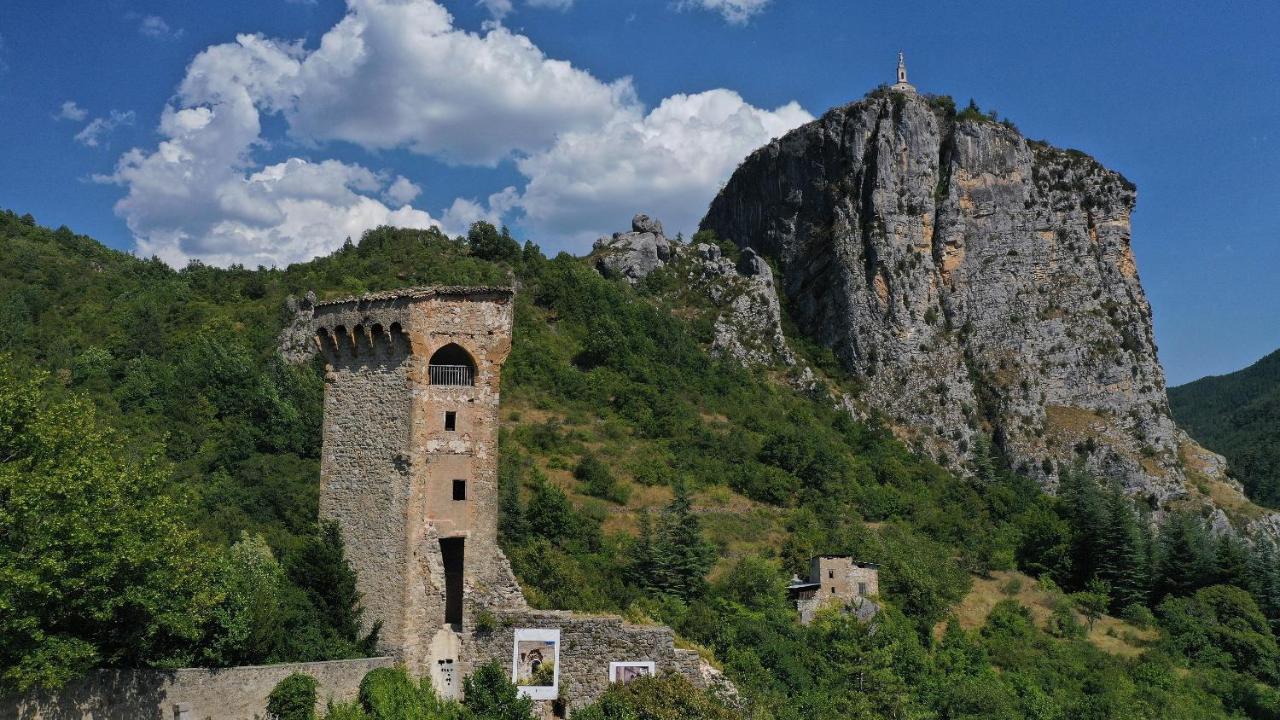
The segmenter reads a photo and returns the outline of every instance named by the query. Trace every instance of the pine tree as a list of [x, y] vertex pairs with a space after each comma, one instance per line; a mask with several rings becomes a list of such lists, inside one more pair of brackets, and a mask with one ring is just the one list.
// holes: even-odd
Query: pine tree
[[1242, 541], [1233, 534], [1224, 532], [1215, 542], [1214, 555], [1214, 580], [1216, 584], [1232, 585], [1243, 588], [1248, 588], [1249, 562], [1249, 551]]
[[699, 518], [693, 513], [691, 500], [683, 481], [675, 485], [675, 496], [670, 504], [663, 512], [661, 522], [652, 541], [641, 541], [642, 546], [648, 544], [648, 550], [638, 550], [640, 559], [647, 556], [648, 571], [640, 575], [651, 579], [647, 583], [641, 583], [653, 589], [687, 599], [701, 594], [706, 585], [706, 574], [714, 563], [716, 549], [704, 538]]
[[291, 580], [303, 590], [321, 615], [343, 640], [358, 643], [362, 611], [355, 572], [347, 564], [340, 526], [335, 522], [324, 522], [314, 536], [308, 539], [299, 552], [288, 558], [286, 570]]
[[1096, 479], [1078, 467], [1064, 470], [1060, 475], [1059, 500], [1060, 513], [1071, 528], [1071, 539], [1069, 550], [1071, 562], [1070, 587], [1076, 589], [1083, 588], [1086, 583], [1097, 574], [1097, 566], [1102, 550], [1098, 529], [1105, 524], [1104, 500]]
[[1156, 597], [1188, 595], [1212, 582], [1213, 572], [1213, 562], [1209, 536], [1200, 518], [1184, 513], [1177, 513], [1167, 519], [1160, 531], [1157, 550]]
[[519, 544], [526, 540], [528, 532], [528, 524], [520, 497], [521, 473], [514, 457], [512, 460], [500, 464], [498, 477], [499, 483], [499, 513], [498, 530], [503, 541], [512, 544]]
[[1131, 501], [1118, 487], [1110, 487], [1104, 496], [1104, 523], [1096, 530], [1098, 558], [1097, 556], [1095, 578], [1110, 587], [1111, 609], [1120, 610], [1132, 604], [1145, 605], [1148, 598], [1150, 577], [1144, 533]]
[[628, 572], [631, 579], [635, 584], [647, 590], [655, 589], [654, 537], [653, 522], [647, 509], [641, 513], [640, 520], [639, 536], [631, 548], [629, 562]]

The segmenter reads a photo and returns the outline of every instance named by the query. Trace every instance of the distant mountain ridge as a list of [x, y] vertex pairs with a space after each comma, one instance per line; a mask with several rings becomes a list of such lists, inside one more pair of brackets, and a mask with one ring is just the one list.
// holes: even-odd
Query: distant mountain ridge
[[1203, 445], [1227, 458], [1232, 472], [1256, 502], [1280, 508], [1280, 349], [1246, 368], [1229, 374], [1207, 377], [1169, 389], [1170, 406], [1176, 421]]

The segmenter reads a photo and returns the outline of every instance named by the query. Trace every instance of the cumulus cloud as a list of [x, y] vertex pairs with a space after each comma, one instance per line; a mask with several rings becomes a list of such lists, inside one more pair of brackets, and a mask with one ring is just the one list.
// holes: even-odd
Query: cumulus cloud
[[[728, 89], [669, 97], [650, 112], [638, 101], [629, 77], [607, 83], [564, 61], [548, 58], [531, 40], [491, 22], [481, 34], [455, 28], [450, 14], [433, 0], [348, 0], [347, 14], [312, 47], [250, 34], [205, 49], [194, 58], [159, 124], [160, 142], [152, 149], [134, 149], [121, 156], [112, 174], [98, 178], [127, 188], [116, 209], [134, 234], [138, 251], [180, 266], [194, 257], [214, 264], [281, 265], [323, 254], [374, 225], [437, 226], [458, 234], [477, 219], [497, 223], [516, 217], [543, 242], [554, 246], [616, 228], [638, 209], [650, 211], [674, 229], [690, 230], [719, 186], [748, 151], [811, 117], [794, 103], [771, 110], [756, 109]], [[510, 158], [527, 180], [524, 188], [507, 187], [486, 197], [459, 198], [436, 216], [413, 206], [422, 189], [406, 177], [354, 163], [291, 157], [264, 166], [253, 157], [270, 144], [261, 136], [263, 115], [282, 116], [294, 147], [319, 153], [329, 141], [345, 141], [374, 152], [397, 148], [451, 162], [487, 166]], [[568, 7], [568, 0], [525, 0], [533, 5]]]
[[684, 8], [696, 8], [720, 13], [731, 24], [744, 24], [754, 16], [762, 12], [770, 4], [771, 0], [682, 0], [677, 7]]
[[615, 230], [636, 211], [643, 210], [658, 216], [670, 232], [692, 231], [715, 193], [740, 161], [755, 148], [813, 118], [794, 101], [771, 111], [753, 107], [733, 91], [718, 89], [696, 94], [671, 96], [646, 115], [638, 112], [622, 113], [598, 131], [565, 133], [550, 149], [521, 159], [517, 168], [530, 179], [519, 203], [526, 216], [525, 224], [538, 233], [570, 239], [576, 246], [605, 232]]
[[62, 103], [58, 112], [53, 117], [59, 120], [69, 120], [75, 122], [83, 121], [88, 115], [88, 111], [82, 108], [74, 101], [69, 100]]
[[138, 29], [139, 33], [146, 37], [163, 40], [176, 39], [182, 36], [184, 32], [182, 28], [174, 29], [163, 18], [153, 15], [149, 15], [141, 18]]
[[516, 152], [527, 152], [547, 146], [560, 132], [599, 126], [622, 109], [637, 104], [629, 77], [607, 84], [564, 61], [550, 59], [527, 38], [497, 25], [481, 35], [454, 28], [450, 14], [436, 2], [390, 2], [383, 0], [350, 0], [350, 13], [322, 38], [318, 49], [300, 61], [295, 103], [287, 112], [292, 133], [309, 141], [342, 140], [377, 149], [402, 147], [457, 163], [492, 165]]
[[403, 176], [399, 176], [387, 187], [382, 196], [389, 202], [399, 205], [405, 205], [410, 203], [422, 192], [421, 187], [415, 184]]
[[362, 166], [331, 160], [312, 162], [296, 157], [255, 170], [251, 152], [262, 143], [260, 111], [280, 112], [290, 101], [289, 86], [298, 75], [301, 52], [296, 45], [275, 43], [258, 36], [240, 36], [236, 43], [210, 47], [192, 61], [174, 104], [163, 111], [158, 132], [164, 138], [154, 151], [132, 150], [120, 158], [113, 174], [98, 180], [121, 184], [129, 190], [115, 207], [134, 234], [139, 254], [155, 255], [178, 267], [195, 258], [214, 264], [282, 265], [327, 253], [370, 227], [385, 224], [424, 228], [437, 224], [429, 214], [405, 205], [394, 211], [374, 197], [386, 185], [380, 175]]
[[[111, 110], [108, 116], [95, 118], [74, 136], [74, 140], [88, 147], [97, 147], [118, 127], [122, 125], [132, 125], [135, 120], [135, 113], [131, 111], [125, 111]], [[70, 108], [64, 103], [60, 116], [75, 120], [82, 120], [88, 113], [74, 105]]]
[[504, 216], [518, 204], [519, 194], [515, 187], [510, 186], [499, 192], [492, 194], [483, 203], [467, 198], [456, 198], [441, 218], [443, 229], [451, 235], [465, 234], [470, 225], [477, 221], [483, 220], [495, 225], [502, 225]]

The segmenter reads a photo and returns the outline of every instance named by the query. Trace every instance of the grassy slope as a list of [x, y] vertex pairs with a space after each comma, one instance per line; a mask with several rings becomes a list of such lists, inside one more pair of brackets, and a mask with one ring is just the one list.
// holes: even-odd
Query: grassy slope
[[1227, 375], [1208, 377], [1168, 390], [1174, 418], [1204, 446], [1227, 457], [1233, 472], [1256, 501], [1271, 507], [1280, 507], [1280, 350], [1247, 368]]

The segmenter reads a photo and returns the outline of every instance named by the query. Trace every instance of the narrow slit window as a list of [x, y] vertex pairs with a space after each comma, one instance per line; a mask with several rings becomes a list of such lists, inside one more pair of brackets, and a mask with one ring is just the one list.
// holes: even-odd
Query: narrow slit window
[[834, 572], [833, 570], [829, 570], [828, 575], [829, 579], [833, 579], [834, 577]]
[[458, 501], [466, 501], [466, 481], [461, 479], [455, 479], [452, 484], [453, 500]]
[[444, 418], [444, 430], [451, 432], [456, 431], [456, 419], [457, 414], [456, 411], [446, 411]]

